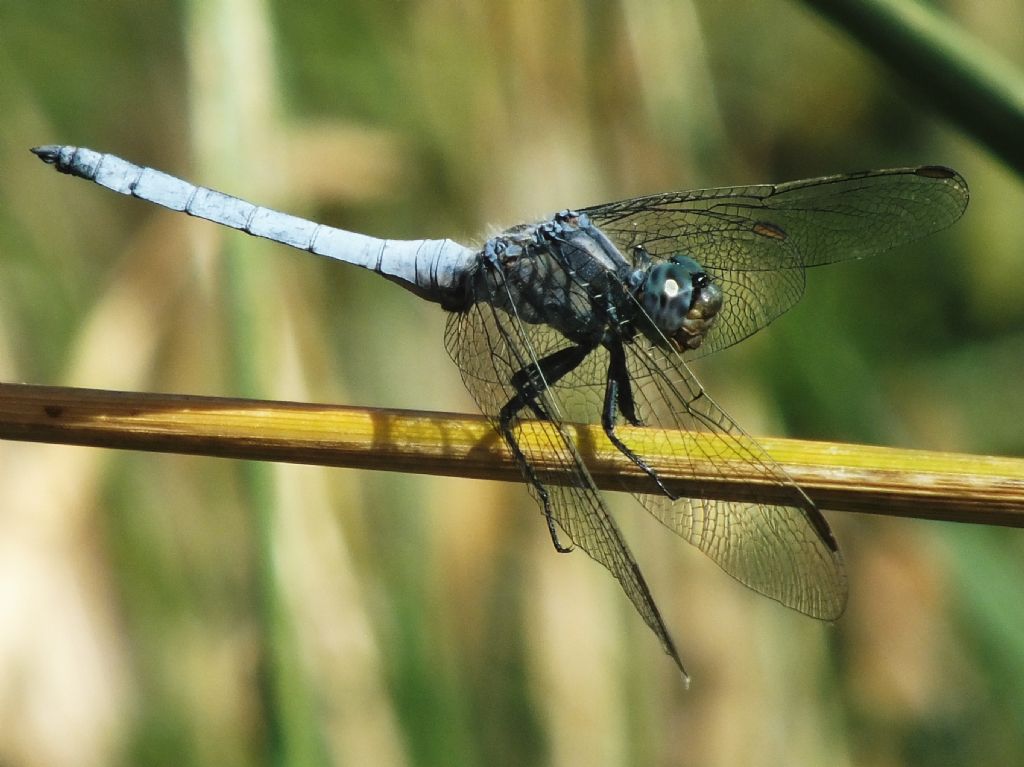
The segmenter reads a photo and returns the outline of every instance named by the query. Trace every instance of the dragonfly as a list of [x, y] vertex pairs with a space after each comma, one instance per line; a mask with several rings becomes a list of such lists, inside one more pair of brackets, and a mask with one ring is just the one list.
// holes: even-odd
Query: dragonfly
[[[316, 254], [372, 270], [449, 312], [444, 342], [469, 392], [507, 446], [542, 514], [556, 551], [580, 549], [609, 570], [688, 682], [679, 652], [636, 561], [594, 481], [567, 424], [575, 422], [599, 423], [608, 441], [635, 467], [645, 483], [633, 494], [658, 521], [702, 551], [740, 583], [799, 612], [828, 622], [838, 619], [846, 606], [848, 586], [840, 549], [821, 510], [764, 449], [728, 416], [696, 379], [687, 361], [727, 348], [763, 328], [794, 305], [804, 292], [807, 268], [877, 254], [947, 228], [963, 214], [969, 199], [967, 183], [955, 170], [939, 166], [894, 168], [795, 181], [658, 194], [561, 212], [537, 222], [513, 226], [474, 248], [449, 240], [379, 240], [262, 207], [111, 155], [79, 147], [50, 145], [31, 150], [61, 172], [90, 180], [112, 190]], [[659, 473], [658, 457], [669, 433], [699, 433], [694, 454], [679, 458], [725, 474], [725, 461], [742, 460], [748, 472], [773, 489], [770, 502], [724, 500], [693, 490], [682, 496]], [[618, 426], [645, 426], [620, 437]]]

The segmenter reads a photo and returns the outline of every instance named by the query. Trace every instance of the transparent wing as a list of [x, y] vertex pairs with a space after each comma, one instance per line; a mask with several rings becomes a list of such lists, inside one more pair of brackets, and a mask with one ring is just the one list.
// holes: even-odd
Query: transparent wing
[[[745, 434], [705, 392], [678, 354], [667, 353], [640, 340], [624, 345], [637, 415], [646, 428], [633, 433], [626, 445], [656, 470], [666, 444], [678, 444], [665, 439], [666, 433], [699, 432], [702, 438], [692, 443], [704, 452], [673, 457], [695, 466], [695, 475], [717, 470], [724, 478], [727, 466], [741, 460], [766, 482], [788, 494], [792, 502], [783, 505], [730, 501], [701, 497], [668, 498], [651, 482], [651, 492], [634, 495], [661, 523], [704, 552], [734, 578], [755, 591], [812, 617], [831, 621], [842, 615], [847, 599], [847, 583], [842, 559], [825, 519], [815, 505], [754, 439]], [[602, 349], [593, 352], [582, 365], [553, 387], [560, 396], [577, 404], [573, 418], [592, 422], [599, 419], [601, 397], [608, 364], [608, 353]]]
[[[513, 421], [512, 430], [527, 463], [521, 467], [533, 498], [544, 507], [541, 491], [530, 479], [535, 479], [547, 494], [550, 511], [558, 526], [571, 541], [612, 573], [644, 620], [685, 675], [680, 658], [637, 564], [595, 485], [574, 444], [559, 418], [560, 404], [552, 391], [548, 389], [540, 398], [540, 406], [554, 418], [554, 429], [543, 430], [543, 443], [523, 435], [524, 421], [536, 419], [529, 410], [523, 410]], [[526, 325], [487, 304], [480, 303], [463, 313], [453, 314], [449, 319], [445, 336], [446, 348], [460, 370], [466, 386], [482, 411], [497, 429], [499, 412], [517, 393], [511, 382], [514, 374], [546, 355], [568, 344], [563, 338], [546, 326]], [[553, 465], [549, 460], [552, 454], [557, 457]]]
[[824, 620], [836, 620], [844, 611], [847, 598], [847, 583], [841, 555], [825, 519], [815, 505], [754, 439], [745, 434], [725, 412], [706, 394], [678, 355], [638, 343], [627, 347], [627, 360], [639, 417], [648, 428], [628, 444], [640, 457], [652, 457], [655, 444], [667, 444], [660, 436], [664, 431], [702, 431], [704, 439], [694, 442], [705, 452], [685, 459], [723, 473], [727, 462], [739, 459], [769, 483], [788, 491], [789, 503], [776, 505], [754, 502], [736, 502], [697, 497], [672, 500], [661, 494], [637, 495], [640, 501], [657, 519], [710, 556], [730, 575], [754, 590], [806, 614]]
[[707, 270], [725, 291], [724, 305], [717, 322], [693, 357], [707, 355], [746, 338], [789, 309], [803, 294], [804, 268], [872, 255], [943, 229], [957, 220], [966, 208], [969, 196], [965, 179], [948, 168], [929, 166], [838, 175], [774, 185], [759, 185], [663, 194], [601, 205], [581, 210], [630, 258], [638, 246], [660, 260], [680, 252], [691, 256]]

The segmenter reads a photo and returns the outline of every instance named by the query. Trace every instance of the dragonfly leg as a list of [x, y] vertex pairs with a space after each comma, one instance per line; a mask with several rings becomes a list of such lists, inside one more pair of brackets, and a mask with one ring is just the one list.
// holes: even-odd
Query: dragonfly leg
[[606, 383], [606, 389], [601, 421], [604, 432], [611, 443], [625, 456], [652, 478], [664, 495], [675, 501], [679, 496], [669, 491], [655, 470], [629, 448], [615, 433], [616, 411], [621, 412], [626, 421], [635, 426], [642, 425], [635, 412], [635, 403], [621, 340], [615, 339], [606, 344], [610, 359]]
[[561, 553], [569, 553], [573, 548], [562, 546], [551, 509], [550, 497], [547, 489], [534, 470], [519, 445], [512, 428], [514, 420], [524, 408], [529, 408], [539, 420], [554, 422], [539, 398], [546, 389], [577, 367], [593, 348], [585, 345], [578, 345], [564, 348], [522, 368], [512, 376], [511, 382], [517, 393], [499, 412], [498, 421], [499, 430], [511, 450], [516, 461], [535, 490], [541, 503], [554, 548]]
[[523, 453], [512, 431], [511, 421], [515, 414], [506, 415], [504, 408], [501, 415], [500, 430], [502, 435], [513, 454], [514, 458], [524, 473], [529, 483], [533, 486], [542, 505], [546, 522], [555, 550], [560, 553], [568, 553], [572, 551], [572, 546], [563, 546], [560, 541], [551, 508], [550, 496], [546, 487], [537, 476], [526, 457]]

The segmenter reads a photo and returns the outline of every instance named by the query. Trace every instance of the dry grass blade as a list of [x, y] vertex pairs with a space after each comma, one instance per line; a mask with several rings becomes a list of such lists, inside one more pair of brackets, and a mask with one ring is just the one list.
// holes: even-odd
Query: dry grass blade
[[[503, 444], [482, 417], [474, 416], [192, 396], [135, 393], [0, 383], [0, 437], [7, 439], [299, 463], [513, 481], [522, 480]], [[1024, 460], [760, 437], [760, 443], [823, 509], [1024, 527]], [[669, 487], [714, 498], [772, 500], [773, 487], [761, 483], [740, 458], [720, 457], [713, 466], [701, 462], [701, 434], [680, 434], [667, 441], [655, 461]], [[646, 477], [608, 444], [598, 426], [572, 425], [575, 437], [598, 485], [605, 489], [637, 489]], [[622, 427], [618, 433], [628, 442], [630, 428]], [[537, 423], [535, 429], [551, 428]]]

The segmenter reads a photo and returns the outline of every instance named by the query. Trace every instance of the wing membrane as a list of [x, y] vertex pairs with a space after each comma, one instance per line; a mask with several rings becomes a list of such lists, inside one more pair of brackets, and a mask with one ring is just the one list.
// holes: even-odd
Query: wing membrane
[[662, 494], [641, 494], [636, 497], [658, 520], [707, 554], [728, 573], [752, 589], [801, 612], [820, 619], [833, 620], [841, 616], [847, 600], [847, 585], [842, 559], [828, 525], [815, 505], [754, 440], [744, 433], [704, 391], [679, 356], [637, 343], [627, 346], [627, 362], [639, 415], [647, 428], [627, 445], [641, 457], [652, 456], [654, 445], [666, 444], [662, 436], [667, 431], [703, 432], [695, 444], [705, 452], [685, 459], [723, 473], [729, 462], [739, 459], [773, 485], [789, 489], [790, 502], [782, 505], [689, 497], [672, 500]]
[[803, 294], [804, 268], [873, 255], [941, 230], [959, 219], [969, 201], [966, 181], [947, 168], [923, 167], [874, 171], [778, 184], [723, 188], [647, 196], [583, 209], [627, 257], [639, 246], [656, 258], [664, 259], [681, 252], [698, 261], [725, 290], [725, 305], [718, 322], [693, 357], [705, 356], [745, 339], [793, 306]]
[[[678, 653], [638, 566], [561, 420], [562, 405], [549, 388], [540, 397], [540, 407], [555, 418], [542, 444], [522, 437], [522, 423], [536, 418], [526, 409], [513, 419], [512, 430], [528, 465], [520, 465], [532, 496], [544, 507], [544, 502], [534, 480], [544, 488], [551, 513], [558, 526], [573, 543], [610, 571], [664, 648], [685, 674]], [[517, 393], [510, 383], [515, 373], [567, 342], [546, 326], [525, 325], [513, 317], [486, 304], [475, 304], [468, 312], [451, 315], [445, 335], [447, 350], [462, 372], [464, 382], [483, 413], [499, 428], [497, 414]], [[542, 455], [558, 457], [554, 467], [538, 458]]]
[[[754, 439], [748, 436], [707, 394], [680, 357], [639, 340], [624, 345], [636, 411], [645, 429], [633, 431], [626, 445], [656, 471], [665, 445], [679, 442], [666, 440], [667, 433], [700, 433], [701, 439], [692, 442], [703, 453], [675, 456], [676, 460], [695, 466], [694, 475], [713, 469], [724, 478], [729, 463], [740, 460], [772, 486], [786, 488], [792, 501], [779, 505], [698, 497], [668, 498], [651, 481], [649, 493], [633, 493], [640, 503], [660, 522], [709, 556], [730, 575], [753, 590], [812, 617], [831, 621], [842, 615], [848, 595], [844, 565], [826, 521], [814, 504]], [[575, 371], [552, 387], [560, 397], [576, 402], [572, 418], [589, 422], [599, 421], [601, 397], [595, 381], [603, 381], [608, 365], [608, 352], [599, 348]]]

